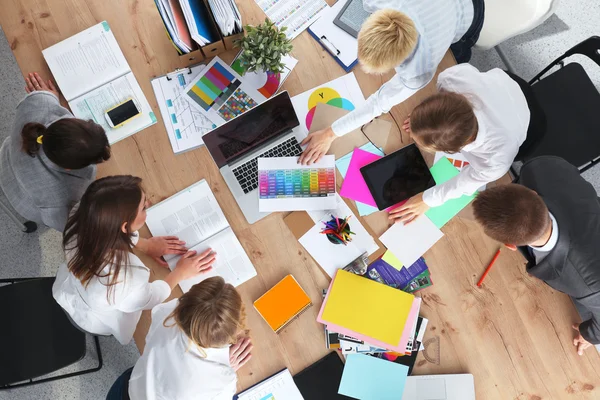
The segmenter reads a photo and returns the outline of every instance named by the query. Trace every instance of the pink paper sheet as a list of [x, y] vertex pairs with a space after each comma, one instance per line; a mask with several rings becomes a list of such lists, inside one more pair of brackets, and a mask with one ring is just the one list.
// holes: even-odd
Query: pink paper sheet
[[365, 151], [359, 148], [355, 148], [344, 180], [339, 193], [342, 196], [371, 206], [376, 207], [377, 206], [363, 177], [360, 171], [361, 168], [369, 164], [382, 158], [381, 156]]
[[[405, 326], [403, 333], [397, 346], [382, 342], [373, 338], [328, 322], [322, 319], [322, 315], [333, 283], [335, 279], [335, 274], [332, 279], [325, 298], [323, 302], [317, 318], [317, 322], [326, 325], [329, 331], [335, 332], [354, 337], [375, 346], [383, 348], [400, 353], [405, 353], [407, 344], [409, 340], [412, 329], [412, 326]], [[413, 321], [417, 318], [420, 308], [421, 298], [415, 297], [409, 314], [406, 321]]]

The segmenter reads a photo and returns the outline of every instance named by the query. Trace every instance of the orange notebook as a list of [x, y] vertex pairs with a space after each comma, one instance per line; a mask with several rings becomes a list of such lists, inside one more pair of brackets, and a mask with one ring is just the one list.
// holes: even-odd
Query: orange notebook
[[254, 307], [273, 330], [277, 333], [288, 324], [296, 317], [312, 305], [311, 300], [292, 275], [288, 275], [253, 303]]

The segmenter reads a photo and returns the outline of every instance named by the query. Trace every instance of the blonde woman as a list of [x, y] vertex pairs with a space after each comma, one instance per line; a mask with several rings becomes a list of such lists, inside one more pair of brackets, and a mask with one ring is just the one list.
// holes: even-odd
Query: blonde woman
[[331, 127], [308, 134], [302, 144], [307, 146], [300, 158], [301, 163], [310, 164], [319, 160], [328, 150], [335, 139], [356, 129], [382, 114], [390, 111], [392, 107], [406, 100], [432, 80], [440, 62], [450, 46], [458, 62], [466, 62], [470, 57], [470, 49], [476, 42], [483, 25], [484, 9], [484, 0], [364, 0], [364, 9], [372, 14], [362, 25], [358, 38], [358, 59], [364, 71], [371, 74], [382, 74], [395, 70], [396, 74], [367, 99], [366, 104], [334, 122]]
[[184, 400], [201, 399], [230, 400], [235, 393], [237, 380], [236, 373], [251, 357], [252, 344], [244, 332], [244, 311], [241, 297], [232, 285], [226, 284], [222, 277], [211, 277], [194, 286], [180, 298], [155, 307], [152, 311], [152, 323], [146, 338], [146, 344], [143, 354], [133, 369], [128, 370], [115, 382], [106, 399], [159, 400]]

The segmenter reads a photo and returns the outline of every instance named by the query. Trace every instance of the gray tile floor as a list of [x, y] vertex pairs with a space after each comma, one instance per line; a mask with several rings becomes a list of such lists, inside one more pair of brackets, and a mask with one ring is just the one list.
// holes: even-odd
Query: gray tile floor
[[[592, 35], [600, 35], [600, 3], [596, 0], [562, 0], [556, 14], [535, 30], [512, 39], [501, 45], [519, 74], [526, 79], [530, 79], [556, 57], [575, 44]], [[0, 211], [0, 277], [52, 276], [63, 259], [60, 243], [60, 235], [50, 230], [41, 229], [36, 233], [28, 235], [19, 232]], [[102, 399], [118, 375], [133, 364], [139, 356], [135, 345], [122, 346], [113, 338], [101, 338], [105, 365], [104, 369], [96, 374], [73, 378], [61, 382], [45, 384], [19, 390], [0, 392], [0, 400], [17, 399], [65, 400], [70, 399]], [[21, 74], [3, 34], [0, 29], [0, 112], [0, 141], [4, 138], [10, 128], [16, 104], [24, 94], [24, 84]], [[494, 50], [482, 52], [475, 52], [471, 63], [483, 70], [504, 66]], [[574, 58], [582, 63], [597, 86], [600, 90], [600, 67], [584, 59]], [[586, 172], [584, 176], [593, 183], [598, 192], [600, 188], [600, 166]], [[95, 362], [94, 348], [89, 346], [88, 360], [79, 367], [85, 368]]]
[[[127, 346], [122, 346], [113, 337], [100, 339], [104, 360], [104, 368], [96, 373], [40, 385], [7, 391], [0, 391], [0, 400], [93, 400], [104, 399], [111, 385], [122, 372], [133, 365], [140, 355], [133, 342]], [[64, 260], [61, 244], [61, 235], [53, 230], [41, 228], [36, 233], [26, 234], [19, 231], [15, 224], [0, 210], [0, 278], [11, 278], [55, 275], [58, 267]], [[25, 83], [7, 42], [0, 27], [0, 143], [7, 135], [12, 125], [15, 107], [25, 94], [24, 87]], [[95, 349], [91, 340], [88, 344], [88, 354], [84, 360], [66, 371], [70, 372], [95, 366], [97, 362]]]

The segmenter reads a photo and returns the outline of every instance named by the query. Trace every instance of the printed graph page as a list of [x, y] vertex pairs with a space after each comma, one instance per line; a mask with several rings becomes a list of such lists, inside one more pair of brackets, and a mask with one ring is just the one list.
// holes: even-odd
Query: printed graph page
[[[153, 236], [178, 236], [180, 240], [185, 241], [188, 248], [193, 248], [210, 237], [226, 229], [229, 224], [222, 211], [207, 182], [203, 180], [148, 209], [146, 224]], [[175, 258], [171, 255], [164, 258], [169, 261]]]
[[284, 157], [258, 158], [259, 204], [259, 211], [264, 212], [306, 210], [323, 210], [335, 208], [336, 204], [335, 167], [335, 159], [333, 155], [326, 155], [319, 162], [309, 165], [298, 164], [298, 157]]
[[[104, 129], [108, 137], [109, 143], [113, 144], [155, 123], [156, 119], [153, 112], [138, 83], [132, 72], [114, 80], [75, 99], [69, 102], [70, 107], [76, 117], [85, 120], [92, 120], [101, 125]], [[141, 114], [118, 128], [111, 128], [108, 124], [105, 117], [106, 111], [129, 99], [133, 99], [137, 107], [141, 110]]]
[[[181, 282], [179, 284], [183, 292], [189, 291], [192, 286], [212, 276], [221, 276], [227, 282], [237, 287], [248, 280], [257, 275], [256, 271], [245, 251], [237, 238], [231, 228], [227, 228], [197, 245], [190, 248], [200, 253], [208, 249], [212, 249], [216, 254], [216, 259], [211, 271]], [[181, 256], [178, 256], [168, 261], [170, 269], [174, 270]]]
[[64, 97], [69, 101], [109, 82], [129, 72], [130, 68], [107, 22], [104, 21], [42, 51], [44, 57]]

